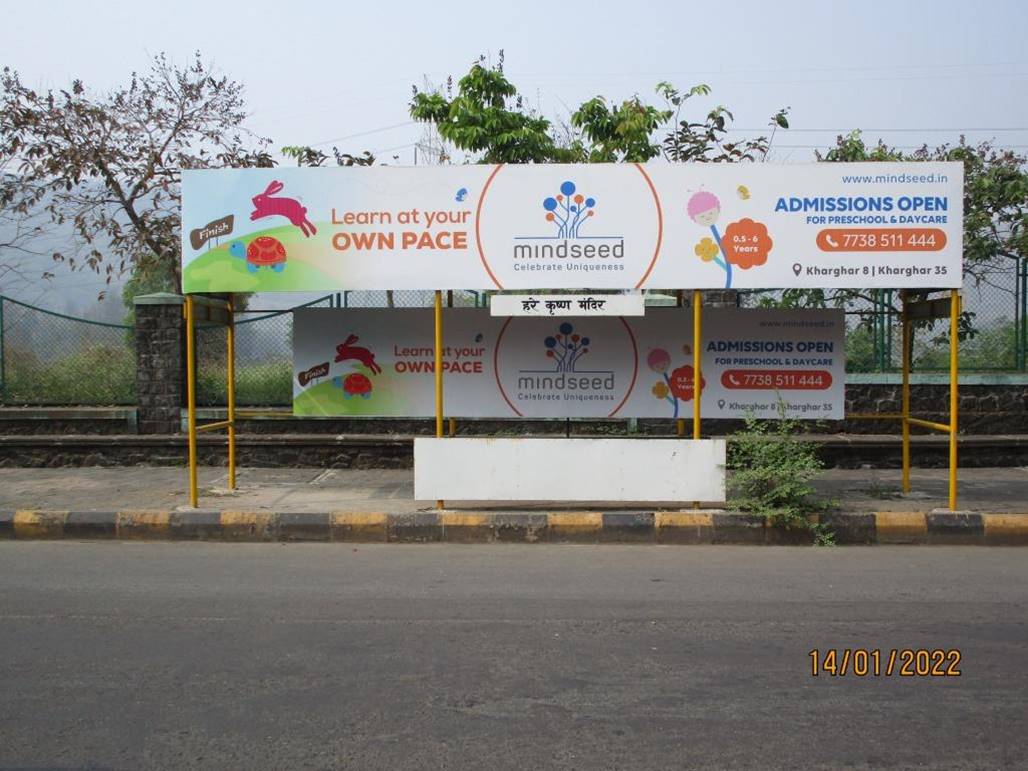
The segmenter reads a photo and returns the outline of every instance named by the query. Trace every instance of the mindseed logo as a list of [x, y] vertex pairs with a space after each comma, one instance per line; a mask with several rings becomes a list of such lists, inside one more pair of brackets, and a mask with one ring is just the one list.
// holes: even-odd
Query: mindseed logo
[[496, 351], [496, 376], [502, 395], [517, 415], [537, 417], [553, 417], [592, 414], [599, 408], [612, 416], [622, 406], [634, 383], [637, 360], [634, 338], [622, 318], [592, 320], [586, 329], [579, 329], [569, 322], [562, 322], [555, 329], [549, 320], [520, 320], [511, 328], [509, 320], [498, 336]]
[[590, 352], [591, 339], [574, 332], [573, 324], [564, 321], [559, 327], [556, 335], [548, 335], [543, 341], [546, 357], [554, 364], [549, 369], [519, 370], [517, 396], [519, 400], [581, 400], [583, 394], [588, 394], [589, 401], [604, 400], [614, 401], [615, 375], [614, 370], [578, 370], [579, 361]]
[[475, 242], [483, 268], [497, 289], [536, 288], [639, 288], [645, 285], [659, 257], [663, 235], [663, 216], [656, 190], [645, 169], [640, 164], [553, 167], [547, 182], [540, 188], [537, 167], [501, 164], [493, 169], [481, 190], [475, 214]]
[[[515, 261], [530, 260], [573, 260], [559, 269], [570, 271], [592, 269], [574, 261], [619, 260], [624, 259], [625, 249], [624, 237], [619, 235], [591, 235], [585, 225], [590, 224], [596, 213], [597, 200], [593, 197], [587, 197], [579, 192], [575, 183], [569, 180], [560, 185], [558, 195], [543, 198], [544, 220], [554, 226], [555, 234], [548, 235], [514, 236], [513, 257]], [[623, 266], [615, 263], [611, 268], [623, 271]]]

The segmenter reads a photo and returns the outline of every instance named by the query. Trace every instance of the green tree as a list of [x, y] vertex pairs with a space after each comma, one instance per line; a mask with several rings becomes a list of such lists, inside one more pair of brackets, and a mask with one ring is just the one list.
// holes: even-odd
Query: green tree
[[332, 157], [320, 150], [307, 146], [284, 146], [280, 149], [284, 156], [294, 159], [298, 167], [322, 167], [330, 160], [334, 160], [336, 165], [341, 167], [370, 166], [374, 164], [376, 160], [375, 156], [368, 151], [364, 151], [361, 155], [357, 156], [341, 152], [338, 148], [332, 147]]
[[[502, 50], [497, 64], [491, 67], [482, 56], [457, 83], [456, 95], [448, 90], [420, 91], [415, 86], [409, 108], [412, 118], [436, 125], [441, 137], [460, 149], [477, 154], [478, 163], [613, 162], [644, 162], [662, 155], [672, 162], [761, 160], [766, 156], [776, 129], [788, 127], [786, 107], [771, 117], [771, 136], [727, 141], [733, 114], [721, 105], [708, 113], [702, 121], [683, 119], [683, 111], [689, 98], [709, 95], [710, 87], [701, 84], [683, 93], [664, 81], [656, 89], [667, 103], [662, 107], [648, 104], [637, 95], [617, 103], [599, 94], [572, 111], [567, 125], [555, 125], [528, 107], [504, 73]], [[671, 127], [662, 139], [658, 133], [671, 122]]]
[[571, 126], [580, 130], [591, 145], [586, 152], [588, 162], [644, 162], [661, 155], [661, 146], [653, 141], [653, 134], [671, 118], [672, 110], [661, 110], [653, 106], [645, 104], [636, 96], [617, 105], [608, 105], [608, 101], [601, 95], [583, 103], [571, 117]]
[[699, 84], [684, 92], [680, 91], [667, 81], [657, 84], [657, 91], [669, 105], [668, 115], [673, 124], [662, 143], [665, 157], [671, 162], [736, 162], [764, 160], [769, 152], [775, 133], [779, 128], [788, 129], [788, 107], [779, 109], [769, 121], [770, 135], [729, 141], [730, 124], [734, 121], [734, 114], [723, 106], [718, 106], [709, 111], [702, 121], [693, 121], [682, 117], [682, 112], [690, 99], [700, 96], [709, 96], [711, 89], [706, 84]]
[[552, 136], [550, 122], [526, 107], [523, 99], [503, 72], [504, 55], [501, 49], [498, 63], [490, 67], [482, 56], [458, 82], [456, 95], [421, 91], [414, 87], [409, 109], [411, 116], [416, 120], [434, 124], [442, 138], [462, 150], [479, 154], [481, 163], [533, 163], [582, 161], [584, 157], [580, 146], [559, 147]]

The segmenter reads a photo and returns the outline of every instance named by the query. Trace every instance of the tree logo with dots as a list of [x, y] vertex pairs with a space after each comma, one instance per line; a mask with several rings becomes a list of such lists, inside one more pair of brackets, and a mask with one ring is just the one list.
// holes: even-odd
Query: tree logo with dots
[[662, 219], [656, 193], [644, 169], [632, 163], [617, 167], [605, 166], [600, 173], [577, 167], [553, 167], [553, 183], [540, 191], [536, 174], [530, 183], [524, 169], [498, 165], [489, 178], [480, 197], [476, 224], [479, 253], [486, 270], [498, 288], [530, 288], [539, 286], [575, 288], [620, 288], [643, 285], [658, 257], [662, 235]]
[[635, 383], [638, 363], [638, 353], [633, 333], [623, 319], [616, 317], [598, 317], [571, 321], [556, 321], [552, 319], [512, 318], [505, 323], [497, 338], [494, 363], [497, 384], [502, 396], [515, 414], [528, 417], [573, 417], [600, 414], [615, 415], [625, 403]]

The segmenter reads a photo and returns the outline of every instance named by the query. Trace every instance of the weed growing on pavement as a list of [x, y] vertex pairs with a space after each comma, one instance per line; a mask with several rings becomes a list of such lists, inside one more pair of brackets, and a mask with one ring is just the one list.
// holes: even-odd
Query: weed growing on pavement
[[746, 418], [744, 429], [730, 436], [727, 443], [729, 476], [728, 487], [731, 502], [740, 510], [764, 516], [773, 526], [785, 530], [805, 530], [811, 533], [815, 546], [835, 545], [832, 529], [813, 520], [813, 515], [833, 508], [832, 502], [818, 498], [811, 482], [823, 469], [824, 463], [817, 457], [816, 444], [801, 438], [801, 422], [784, 417], [784, 404], [782, 418], [776, 421], [758, 420], [751, 416]]

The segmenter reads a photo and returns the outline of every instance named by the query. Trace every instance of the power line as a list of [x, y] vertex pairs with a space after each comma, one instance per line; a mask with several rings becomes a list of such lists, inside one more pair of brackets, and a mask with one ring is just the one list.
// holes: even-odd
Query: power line
[[[860, 128], [859, 131], [892, 132], [938, 133], [951, 132], [1028, 132], [1028, 127], [956, 128], [914, 128], [905, 127], [901, 128]], [[853, 130], [853, 126], [849, 128], [791, 128], [785, 129], [791, 133], [830, 133], [841, 132], [846, 133]], [[739, 128], [733, 127], [726, 129], [730, 131], [766, 131], [770, 126], [759, 128]]]
[[309, 146], [314, 147], [361, 137], [416, 124], [418, 122], [411, 120], [400, 123], [365, 131], [313, 143]]
[[[773, 144], [770, 149], [835, 149], [830, 145], [816, 145], [812, 144], [804, 145], [792, 144], [788, 145], [780, 144]], [[907, 146], [898, 145], [894, 146], [890, 145], [890, 149], [921, 149], [924, 145], [905, 145]], [[1003, 145], [1003, 149], [1021, 149], [1028, 148], [1028, 144], [1017, 144], [1013, 145]]]
[[1028, 62], [1017, 61], [1007, 62], [955, 64], [901, 64], [857, 66], [809, 67], [761, 67], [708, 70], [685, 70], [673, 71], [661, 70], [604, 72], [546, 71], [530, 72], [513, 70], [509, 73], [512, 77], [629, 77], [666, 76], [688, 75], [768, 73], [878, 71], [917, 70], [1014, 67], [1025, 66]]
[[420, 143], [413, 142], [386, 148], [369, 150], [372, 154], [377, 156], [385, 153], [417, 146]]

